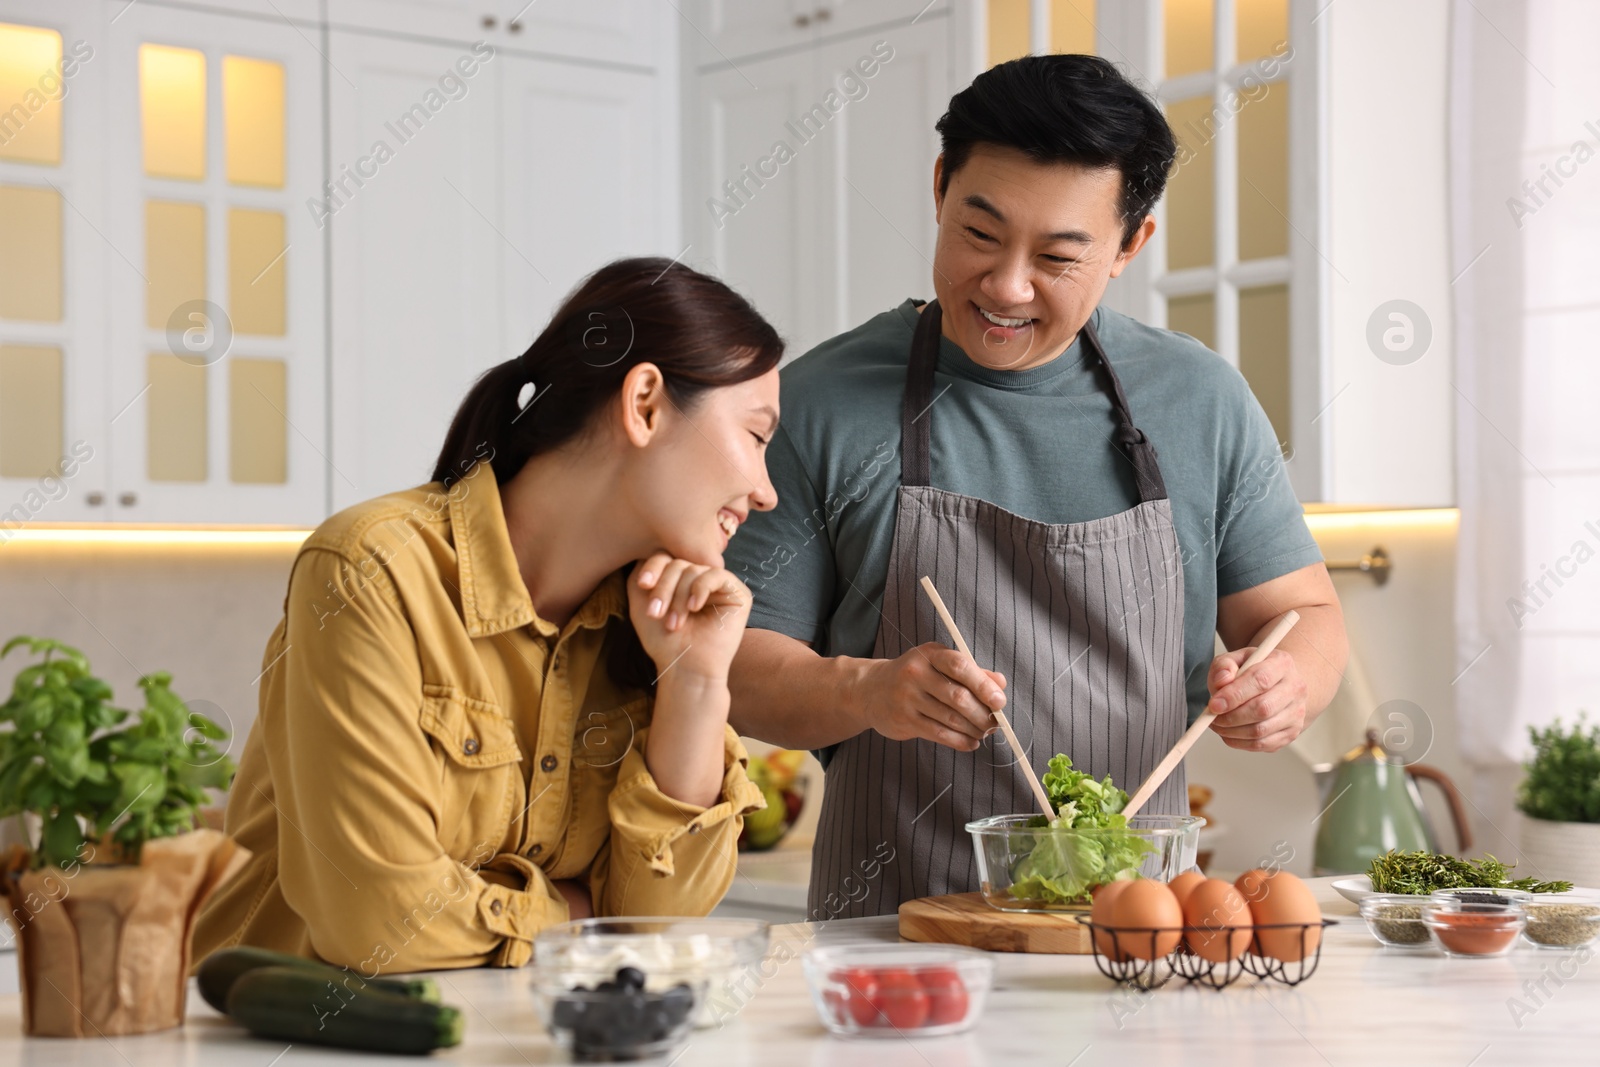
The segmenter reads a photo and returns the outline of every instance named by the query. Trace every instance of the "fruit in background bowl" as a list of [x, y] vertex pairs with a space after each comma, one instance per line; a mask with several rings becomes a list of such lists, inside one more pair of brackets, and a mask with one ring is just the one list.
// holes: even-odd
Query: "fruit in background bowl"
[[766, 802], [765, 809], [747, 814], [737, 847], [741, 850], [761, 851], [773, 848], [797, 821], [804, 802], [805, 780], [798, 775], [806, 754], [798, 750], [775, 750], [763, 756], [750, 756], [747, 772], [751, 780], [761, 791]]

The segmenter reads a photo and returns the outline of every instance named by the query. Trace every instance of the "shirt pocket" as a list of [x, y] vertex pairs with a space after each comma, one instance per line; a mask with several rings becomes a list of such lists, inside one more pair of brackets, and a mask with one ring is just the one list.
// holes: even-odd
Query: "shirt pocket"
[[452, 858], [475, 867], [516, 844], [506, 839], [522, 797], [521, 754], [513, 725], [498, 705], [470, 697], [449, 686], [428, 684], [424, 686], [420, 726], [430, 739], [439, 763], [439, 843]]
[[575, 718], [570, 777], [571, 803], [567, 825], [559, 849], [549, 865], [553, 878], [586, 869], [610, 832], [609, 797], [627, 755], [642, 743], [641, 733], [649, 724], [650, 697], [642, 696], [610, 708], [584, 710]]

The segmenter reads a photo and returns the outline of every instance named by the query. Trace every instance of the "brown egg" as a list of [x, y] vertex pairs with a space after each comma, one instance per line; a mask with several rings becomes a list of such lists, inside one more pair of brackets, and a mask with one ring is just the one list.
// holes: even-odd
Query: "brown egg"
[[1124, 952], [1139, 959], [1154, 959], [1166, 956], [1177, 947], [1182, 937], [1183, 914], [1175, 896], [1165, 883], [1147, 879], [1138, 879], [1131, 882], [1109, 902], [1109, 924], [1114, 930], [1134, 932], [1118, 934], [1118, 939]]
[[[1124, 890], [1134, 883], [1130, 880], [1120, 880], [1101, 885], [1092, 891], [1093, 901], [1090, 917], [1092, 923], [1097, 927], [1111, 926], [1111, 903]], [[1126, 953], [1119, 952], [1112, 935], [1097, 929], [1094, 935], [1096, 949], [1104, 956], [1113, 962], [1124, 962], [1127, 958]]]
[[1167, 883], [1182, 908], [1193, 889], [1206, 881], [1206, 876], [1198, 871], [1191, 870], [1181, 873]]
[[1317, 950], [1322, 931], [1320, 926], [1310, 926], [1304, 930], [1292, 929], [1265, 930], [1260, 927], [1282, 924], [1312, 924], [1321, 922], [1321, 912], [1309, 888], [1297, 877], [1286, 872], [1253, 869], [1240, 876], [1234, 885], [1249, 905], [1254, 924], [1258, 927], [1256, 940], [1259, 955], [1285, 962], [1296, 962]]
[[[1205, 879], [1191, 889], [1184, 903], [1185, 925], [1191, 928], [1184, 934], [1190, 950], [1203, 959], [1216, 963], [1224, 963], [1236, 959], [1246, 951], [1251, 941], [1252, 913], [1246, 900], [1234, 885], [1219, 879]], [[1237, 930], [1225, 930], [1229, 927], [1244, 927]]]

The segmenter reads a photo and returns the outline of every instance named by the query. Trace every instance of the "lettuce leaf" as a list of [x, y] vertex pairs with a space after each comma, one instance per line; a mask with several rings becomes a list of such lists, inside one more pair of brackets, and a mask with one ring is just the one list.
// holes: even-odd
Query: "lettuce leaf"
[[1052, 904], [1088, 902], [1092, 888], [1113, 881], [1137, 878], [1144, 858], [1156, 851], [1155, 847], [1128, 827], [1127, 818], [1121, 814], [1129, 798], [1125, 791], [1115, 786], [1109, 775], [1099, 781], [1086, 773], [1073, 769], [1070, 758], [1059, 753], [1050, 760], [1042, 783], [1058, 817], [1047, 821], [1041, 814], [1026, 825], [1031, 829], [1089, 830], [1094, 832], [1037, 835], [1037, 844], [1013, 867], [1010, 894], [1018, 899], [1041, 899]]

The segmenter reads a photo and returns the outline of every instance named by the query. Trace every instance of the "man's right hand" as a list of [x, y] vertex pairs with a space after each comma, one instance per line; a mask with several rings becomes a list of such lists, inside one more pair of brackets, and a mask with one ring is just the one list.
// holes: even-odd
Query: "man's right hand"
[[961, 751], [974, 751], [998, 726], [992, 713], [1006, 706], [1004, 675], [980, 668], [961, 652], [932, 641], [914, 648], [895, 659], [870, 661], [860, 696], [868, 725], [893, 741], [924, 738]]

